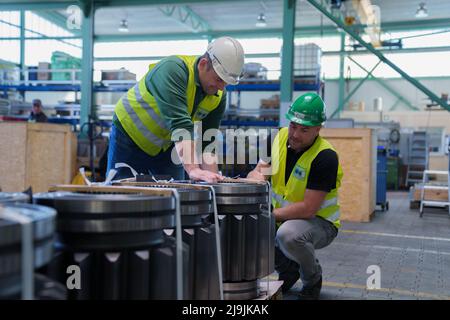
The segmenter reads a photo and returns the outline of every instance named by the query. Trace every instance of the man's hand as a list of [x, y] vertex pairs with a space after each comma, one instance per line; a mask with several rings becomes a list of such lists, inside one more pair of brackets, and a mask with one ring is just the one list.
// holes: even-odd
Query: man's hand
[[262, 160], [260, 160], [254, 170], [251, 171], [247, 176], [248, 179], [256, 180], [261, 181], [265, 181], [269, 179], [271, 175], [267, 175], [268, 172], [270, 172], [270, 164], [267, 163]]
[[265, 181], [266, 179], [264, 175], [258, 171], [256, 170], [252, 170], [254, 171], [249, 172], [247, 176], [247, 179], [262, 181]]
[[196, 181], [204, 181], [210, 183], [215, 183], [224, 179], [224, 177], [220, 174], [198, 168], [197, 168], [190, 170], [189, 175], [190, 179]]

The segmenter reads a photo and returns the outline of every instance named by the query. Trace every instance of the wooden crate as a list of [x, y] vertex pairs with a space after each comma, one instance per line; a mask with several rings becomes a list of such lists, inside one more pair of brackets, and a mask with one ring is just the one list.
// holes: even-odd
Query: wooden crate
[[366, 222], [370, 221], [370, 216], [374, 212], [376, 203], [376, 154], [377, 140], [376, 135], [373, 129], [363, 128], [324, 128], [320, 131], [320, 135], [330, 142], [338, 152], [339, 160], [343, 170], [344, 174], [341, 187], [339, 190], [339, 200], [341, 207], [341, 220], [346, 221]]
[[0, 122], [0, 188], [6, 192], [17, 192], [22, 191], [30, 186], [33, 188], [33, 192], [44, 192], [48, 191], [50, 185], [67, 183], [71, 182], [76, 170], [76, 136], [71, 130], [71, 126], [67, 125], [40, 123], [14, 122]]
[[[424, 200], [434, 201], [438, 201], [447, 202], [448, 200], [448, 190], [442, 189], [426, 189], [424, 193]], [[413, 200], [415, 201], [419, 201], [420, 203], [421, 198], [421, 194], [423, 186], [422, 184], [415, 184], [413, 192]]]

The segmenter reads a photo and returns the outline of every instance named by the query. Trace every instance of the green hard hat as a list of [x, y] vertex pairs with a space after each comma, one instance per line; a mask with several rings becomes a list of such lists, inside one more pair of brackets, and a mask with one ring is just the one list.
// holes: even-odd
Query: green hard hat
[[321, 97], [315, 93], [307, 93], [297, 98], [291, 106], [286, 114], [286, 118], [291, 121], [301, 125], [308, 126], [318, 126], [323, 124], [326, 120], [326, 107]]

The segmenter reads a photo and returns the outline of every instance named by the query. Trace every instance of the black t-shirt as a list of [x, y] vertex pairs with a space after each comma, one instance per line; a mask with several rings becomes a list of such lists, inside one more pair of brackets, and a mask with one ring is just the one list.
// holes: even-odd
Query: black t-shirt
[[[336, 188], [336, 184], [338, 168], [338, 156], [336, 152], [330, 149], [321, 150], [312, 162], [307, 183], [307, 189], [329, 192]], [[287, 149], [285, 179], [285, 184], [287, 184], [289, 178], [298, 160], [304, 152], [308, 150], [308, 149], [297, 153], [286, 145]], [[271, 155], [271, 145], [268, 143], [268, 154]]]
[[[308, 189], [329, 192], [336, 187], [336, 183], [338, 167], [338, 157], [335, 151], [329, 149], [325, 149], [318, 153], [318, 154], [311, 164], [311, 165], [306, 188]], [[296, 153], [296, 152], [289, 148], [288, 147], [286, 162], [285, 182], [286, 185], [294, 167], [298, 160], [305, 151]]]

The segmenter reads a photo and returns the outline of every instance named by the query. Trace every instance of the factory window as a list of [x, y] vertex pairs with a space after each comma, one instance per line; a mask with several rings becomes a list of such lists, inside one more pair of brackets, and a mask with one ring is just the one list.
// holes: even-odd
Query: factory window
[[20, 37], [20, 13], [17, 11], [0, 11], [0, 36], [3, 37], [9, 38]]
[[[25, 16], [25, 26], [26, 30], [25, 35], [27, 37], [36, 37], [38, 38], [43, 36], [73, 36], [74, 34], [70, 32], [66, 29], [64, 16], [55, 11], [45, 10], [36, 12], [26, 11]], [[51, 22], [52, 19], [61, 25], [59, 26], [55, 23]]]
[[[193, 55], [199, 55], [203, 54], [207, 47], [208, 42], [205, 40], [179, 40], [177, 41], [147, 41], [125, 42], [104, 42], [94, 44], [94, 56], [98, 58], [113, 57], [150, 57], [162, 57], [176, 54]], [[113, 46], [114, 50], [110, 50]]]

